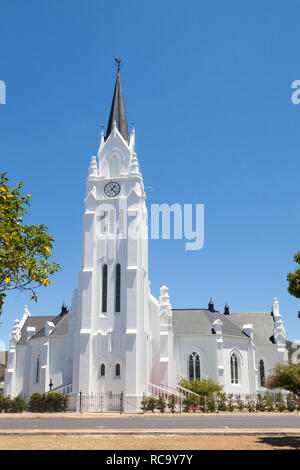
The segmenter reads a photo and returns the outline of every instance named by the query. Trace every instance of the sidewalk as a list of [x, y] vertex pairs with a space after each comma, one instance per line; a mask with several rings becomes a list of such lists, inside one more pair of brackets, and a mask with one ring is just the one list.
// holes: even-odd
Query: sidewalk
[[170, 412], [162, 413], [158, 412], [152, 413], [151, 412], [134, 414], [130, 413], [109, 412], [103, 413], [100, 412], [94, 413], [59, 412], [55, 413], [32, 413], [28, 412], [18, 413], [0, 413], [0, 419], [20, 419], [25, 418], [29, 419], [36, 418], [40, 419], [47, 418], [95, 418], [99, 419], [104, 418], [126, 418], [128, 417], [141, 418], [145, 417], [154, 419], [158, 417], [160, 418], [181, 417], [193, 419], [194, 418], [206, 418], [211, 416], [215, 417], [220, 416], [263, 416], [297, 416], [300, 418], [300, 411], [288, 412], [256, 412], [252, 413], [244, 412], [229, 412], [210, 413], [168, 413]]
[[225, 428], [221, 429], [153, 429], [149, 430], [141, 429], [96, 429], [63, 429], [11, 429], [0, 430], [0, 436], [15, 435], [23, 436], [36, 435], [82, 435], [95, 436], [99, 435], [114, 436], [122, 435], [133, 436], [158, 436], [169, 435], [174, 436], [179, 435], [202, 436], [215, 436], [219, 435], [236, 436], [240, 435], [259, 436], [300, 436], [300, 428], [284, 428], [272, 429], [268, 428], [254, 429], [243, 429]]

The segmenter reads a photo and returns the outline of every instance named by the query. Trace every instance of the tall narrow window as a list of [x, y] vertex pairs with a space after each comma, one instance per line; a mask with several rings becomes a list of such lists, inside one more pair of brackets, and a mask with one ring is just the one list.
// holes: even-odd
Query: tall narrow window
[[189, 357], [189, 380], [193, 380], [200, 379], [200, 360], [199, 355], [195, 352], [193, 352]]
[[116, 281], [115, 300], [115, 310], [116, 312], [120, 312], [120, 308], [121, 292], [121, 265], [118, 263], [116, 266]]
[[101, 211], [100, 222], [101, 220], [101, 233], [103, 234], [108, 232], [108, 211]]
[[262, 360], [261, 359], [259, 364], [260, 376], [260, 384], [263, 388], [265, 385], [265, 372], [264, 361]]
[[36, 368], [35, 381], [38, 382], [39, 382], [40, 370], [40, 357], [38, 356], [36, 360]]
[[116, 365], [115, 375], [119, 377], [120, 375], [120, 365], [118, 362]]
[[101, 377], [105, 376], [105, 365], [103, 362], [101, 365], [100, 371], [100, 375]]
[[107, 312], [107, 266], [108, 265], [104, 264], [102, 270], [102, 312]]
[[236, 355], [232, 353], [230, 361], [231, 371], [231, 383], [233, 384], [237, 384], [239, 383], [238, 370], [238, 360]]

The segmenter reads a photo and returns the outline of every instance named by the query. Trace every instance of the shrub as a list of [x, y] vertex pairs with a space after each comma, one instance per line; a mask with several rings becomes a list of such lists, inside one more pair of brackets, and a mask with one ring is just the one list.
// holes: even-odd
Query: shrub
[[287, 408], [289, 412], [293, 412], [296, 408], [296, 405], [293, 393], [289, 393], [287, 396]]
[[147, 398], [144, 394], [143, 397], [143, 398], [141, 402], [141, 407], [142, 411], [145, 411], [143, 412], [147, 411], [148, 400], [148, 396]]
[[283, 412], [286, 408], [286, 405], [281, 391], [280, 391], [276, 393], [274, 397], [274, 401], [277, 409], [279, 412]]
[[23, 398], [19, 396], [12, 400], [11, 401], [11, 405], [10, 412], [15, 413], [22, 413], [22, 412], [27, 410], [28, 406], [26, 402], [22, 399]]
[[172, 394], [168, 396], [168, 403], [167, 405], [169, 409], [171, 412], [172, 413], [176, 412], [175, 411], [176, 403], [175, 395], [173, 394]]
[[193, 394], [192, 394], [185, 397], [182, 403], [183, 403], [183, 411], [188, 413], [191, 408], [193, 412], [195, 412], [198, 405], [199, 405], [197, 396]]
[[249, 412], [255, 412], [256, 410], [256, 404], [254, 400], [251, 395], [247, 395], [246, 398], [246, 405]]
[[30, 411], [33, 412], [44, 412], [46, 411], [45, 394], [35, 393], [33, 393], [30, 397], [29, 403], [28, 406]]
[[262, 412], [266, 410], [266, 402], [262, 394], [258, 393], [256, 399], [256, 410]]
[[274, 399], [271, 393], [267, 390], [264, 396], [264, 399], [266, 403], [266, 409], [269, 413], [270, 412], [274, 411]]
[[0, 412], [4, 412], [5, 413], [9, 412], [9, 411], [11, 407], [11, 403], [12, 401], [10, 397], [8, 397], [0, 396]]
[[207, 407], [208, 411], [212, 413], [216, 411], [216, 403], [215, 399], [213, 395], [212, 395], [208, 397], [207, 398]]
[[154, 397], [148, 397], [147, 402], [147, 411], [152, 411], [153, 413], [156, 407], [156, 405], [157, 399]]
[[200, 411], [201, 410], [204, 414], [207, 410], [207, 396], [200, 396], [198, 400], [199, 404]]
[[183, 378], [179, 381], [179, 385], [197, 394], [202, 396], [206, 396], [211, 395], [216, 392], [221, 392], [222, 388], [221, 384], [216, 383], [209, 379], [205, 379], [189, 380]]
[[245, 406], [244, 402], [240, 394], [238, 394], [238, 396], [237, 394], [235, 398], [236, 404], [236, 405], [239, 411], [243, 411]]
[[227, 400], [226, 393], [218, 392], [217, 393], [217, 397], [218, 411], [226, 411], [227, 409]]
[[233, 412], [234, 410], [234, 405], [233, 394], [229, 394], [227, 397], [227, 405], [228, 411]]
[[69, 395], [63, 395], [59, 393], [55, 392], [42, 393], [44, 394], [36, 393], [32, 394], [28, 405], [30, 411], [35, 412], [57, 412], [66, 411], [69, 401]]
[[165, 398], [161, 395], [161, 397], [160, 395], [156, 402], [156, 408], [162, 413], [164, 413], [165, 409], [167, 405]]

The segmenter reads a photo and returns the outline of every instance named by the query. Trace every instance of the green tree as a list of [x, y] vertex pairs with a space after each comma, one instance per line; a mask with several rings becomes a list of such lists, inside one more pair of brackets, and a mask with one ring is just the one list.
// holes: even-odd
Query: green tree
[[21, 190], [23, 183], [21, 182], [14, 187], [9, 187], [6, 173], [0, 174], [0, 315], [1, 313], [7, 291], [16, 290], [23, 292], [27, 290], [30, 294], [30, 300], [38, 301], [37, 291], [39, 287], [49, 285], [52, 281], [48, 278], [60, 269], [59, 264], [54, 262], [50, 263], [48, 260], [51, 256], [51, 250], [53, 246], [54, 238], [49, 235], [47, 227], [43, 225], [26, 225], [23, 220], [30, 202], [31, 194], [22, 195]]
[[273, 374], [268, 377], [266, 382], [266, 386], [271, 389], [278, 388], [282, 388], [289, 391], [298, 396], [300, 395], [300, 364], [278, 364], [275, 368]]
[[[296, 269], [294, 273], [290, 272], [287, 275], [287, 279], [289, 284], [288, 291], [289, 293], [297, 298], [300, 298], [300, 269]], [[294, 255], [294, 261], [300, 265], [300, 251], [296, 253]]]
[[205, 379], [189, 380], [183, 378], [179, 381], [179, 385], [199, 395], [206, 396], [212, 395], [215, 392], [220, 392], [222, 389], [222, 385], [220, 385], [216, 383], [209, 379]]

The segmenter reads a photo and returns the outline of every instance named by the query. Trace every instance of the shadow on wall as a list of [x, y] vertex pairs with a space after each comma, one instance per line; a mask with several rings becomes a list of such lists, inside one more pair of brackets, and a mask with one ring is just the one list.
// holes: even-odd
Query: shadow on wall
[[282, 449], [284, 448], [288, 450], [289, 449], [300, 450], [300, 436], [293, 436], [295, 437], [289, 436], [283, 436], [279, 437], [259, 437], [258, 440], [259, 442], [264, 443], [270, 445], [276, 449]]

